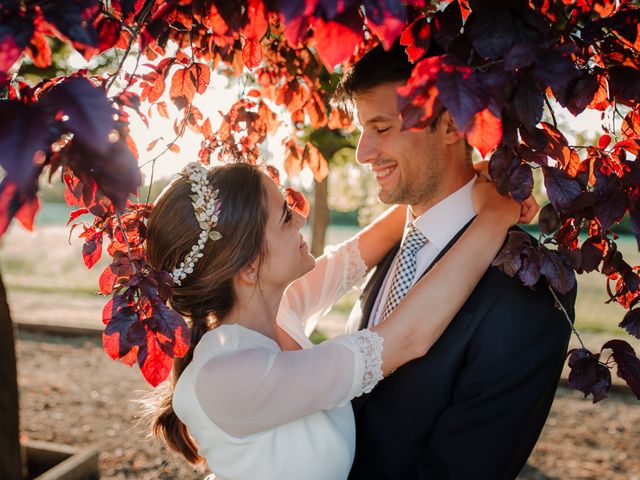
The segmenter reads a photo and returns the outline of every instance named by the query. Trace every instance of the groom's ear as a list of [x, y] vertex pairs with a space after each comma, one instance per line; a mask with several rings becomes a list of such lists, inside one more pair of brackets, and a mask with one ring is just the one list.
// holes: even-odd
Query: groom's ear
[[447, 145], [452, 145], [459, 141], [464, 135], [458, 128], [452, 116], [448, 110], [443, 112], [441, 120], [444, 131], [444, 140]]

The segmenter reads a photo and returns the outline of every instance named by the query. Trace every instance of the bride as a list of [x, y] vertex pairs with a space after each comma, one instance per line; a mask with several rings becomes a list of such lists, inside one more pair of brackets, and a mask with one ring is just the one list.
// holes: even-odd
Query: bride
[[[147, 245], [148, 261], [156, 269], [172, 272], [175, 284], [170, 306], [189, 320], [192, 336], [189, 354], [175, 362], [173, 377], [156, 406], [152, 428], [154, 433], [193, 464], [205, 464], [222, 480], [335, 480], [347, 478], [355, 450], [355, 426], [350, 400], [370, 390], [382, 379], [403, 364], [424, 355], [443, 332], [492, 261], [504, 241], [508, 228], [520, 219], [530, 221], [536, 211], [499, 195], [488, 181], [477, 181], [474, 187], [474, 204], [478, 215], [452, 249], [410, 291], [382, 324], [348, 335], [343, 335], [315, 346], [307, 339], [316, 319], [350, 288], [360, 283], [371, 269], [402, 239], [407, 207], [393, 207], [354, 237], [315, 260], [299, 232], [306, 219], [289, 208], [277, 185], [257, 167], [246, 164], [230, 164], [208, 170], [195, 162], [160, 195], [149, 220]], [[429, 320], [414, 313], [429, 311]]]

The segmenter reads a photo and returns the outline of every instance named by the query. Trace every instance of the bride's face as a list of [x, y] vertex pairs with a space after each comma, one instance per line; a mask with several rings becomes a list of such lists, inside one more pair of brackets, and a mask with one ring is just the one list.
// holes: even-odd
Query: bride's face
[[308, 244], [304, 241], [300, 230], [307, 221], [303, 216], [289, 208], [278, 187], [266, 174], [264, 180], [269, 213], [265, 239], [267, 248], [267, 254], [260, 267], [260, 282], [268, 282], [280, 286], [285, 286], [310, 271], [315, 265], [315, 259], [309, 252]]

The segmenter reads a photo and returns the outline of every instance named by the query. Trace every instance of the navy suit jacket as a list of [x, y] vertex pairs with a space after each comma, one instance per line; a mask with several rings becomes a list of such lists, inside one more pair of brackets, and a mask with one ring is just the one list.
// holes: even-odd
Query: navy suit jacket
[[[381, 381], [371, 393], [352, 400], [356, 422], [356, 453], [349, 480], [513, 479], [521, 471], [537, 440], [548, 415], [561, 373], [570, 335], [570, 327], [543, 280], [533, 289], [523, 286], [519, 279], [510, 277], [491, 266], [444, 333], [425, 356], [409, 362]], [[379, 289], [397, 251], [397, 246], [378, 266], [366, 286], [357, 306], [361, 311], [359, 328], [366, 327]], [[576, 289], [560, 299], [573, 320]], [[461, 235], [461, 230], [434, 262], [432, 267]], [[429, 312], [414, 312], [427, 320]]]

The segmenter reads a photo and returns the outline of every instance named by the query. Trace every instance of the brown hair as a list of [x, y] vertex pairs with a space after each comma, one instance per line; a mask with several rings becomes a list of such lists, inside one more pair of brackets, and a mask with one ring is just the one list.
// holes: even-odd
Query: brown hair
[[[191, 330], [191, 343], [188, 353], [182, 358], [175, 359], [171, 380], [165, 383], [158, 396], [152, 401], [147, 403], [146, 409], [150, 411], [152, 434], [166, 442], [169, 447], [179, 453], [191, 463], [203, 465], [204, 459], [198, 455], [197, 445], [184, 424], [177, 417], [172, 406], [172, 398], [175, 385], [180, 375], [192, 359], [194, 349], [204, 334], [215, 326], [216, 322], [225, 317], [235, 304], [236, 296], [233, 285], [233, 277], [243, 267], [257, 258], [263, 258], [265, 253], [265, 233], [268, 217], [265, 186], [263, 182], [266, 178], [259, 168], [245, 163], [238, 163], [217, 167], [211, 170], [208, 177], [211, 187], [218, 190], [222, 206], [216, 230], [222, 234], [222, 239], [215, 241], [207, 241], [201, 258], [196, 262], [193, 272], [187, 275], [180, 286], [174, 286], [173, 297], [168, 301], [171, 307], [188, 319]], [[192, 193], [188, 179], [182, 176], [169, 185], [161, 195], [153, 209], [148, 224], [147, 246], [148, 262], [153, 268], [171, 272], [184, 258], [198, 240], [201, 230], [196, 220], [190, 197]]]

